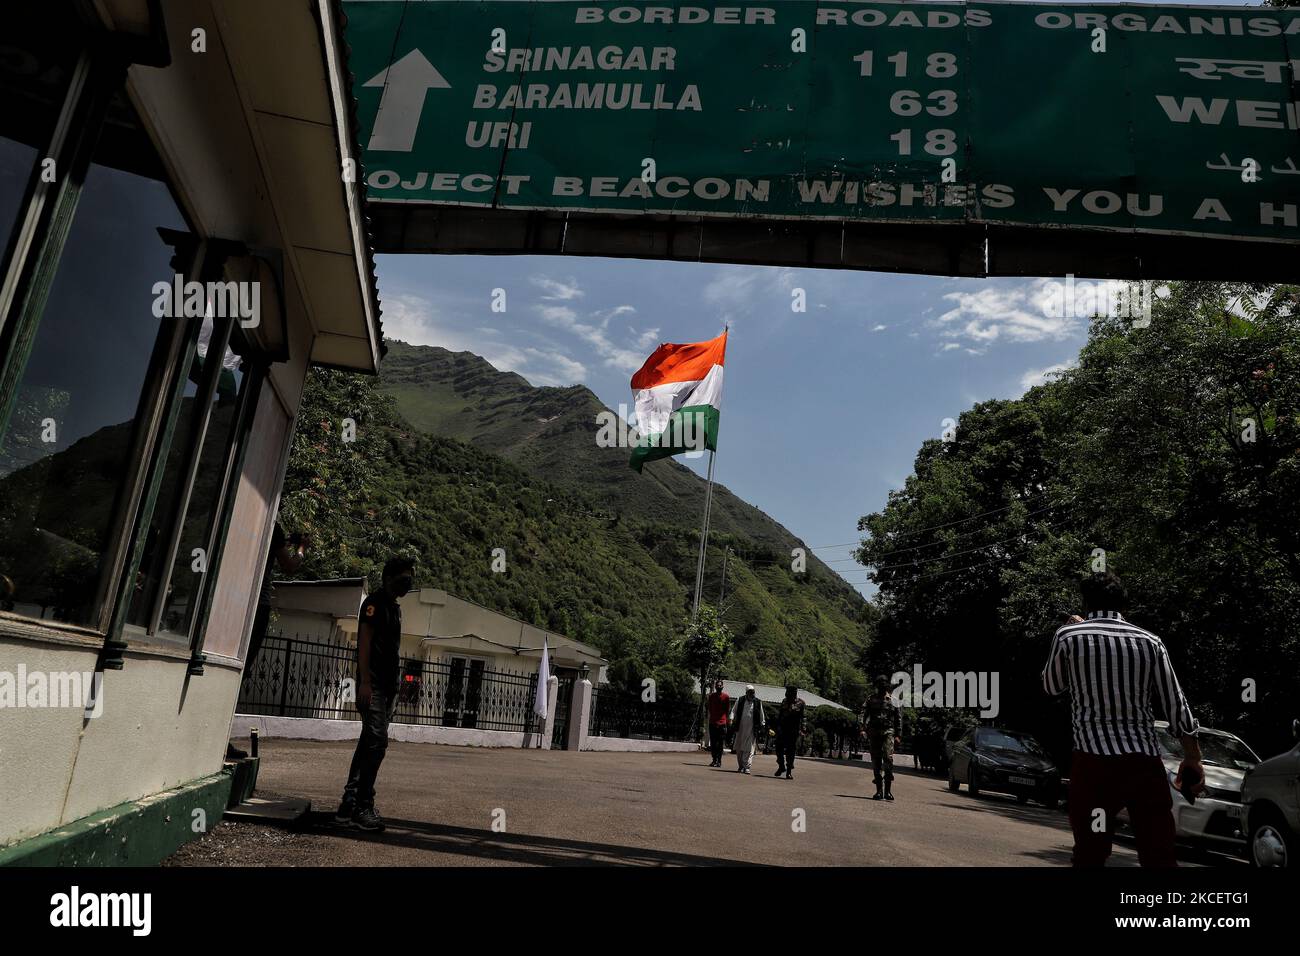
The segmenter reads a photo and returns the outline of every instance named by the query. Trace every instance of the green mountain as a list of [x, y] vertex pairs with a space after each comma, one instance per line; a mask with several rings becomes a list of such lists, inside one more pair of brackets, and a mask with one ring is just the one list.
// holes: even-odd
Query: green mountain
[[[598, 449], [594, 434], [599, 402], [586, 388], [534, 388], [518, 376], [498, 372], [477, 356], [395, 345], [378, 379], [317, 369], [308, 378], [285, 479], [279, 518], [286, 530], [307, 533], [311, 544], [300, 578], [366, 575], [377, 585], [379, 567], [395, 552], [418, 558], [417, 584], [443, 588], [481, 604], [596, 645], [610, 661], [613, 680], [637, 688], [644, 676], [655, 676], [665, 694], [690, 685], [675, 651], [693, 596], [704, 482], [671, 461], [654, 462], [641, 477], [626, 467], [626, 449]], [[719, 604], [736, 640], [728, 676], [773, 683], [788, 679], [833, 698], [853, 702], [862, 694], [858, 668], [876, 613], [858, 593], [810, 556], [807, 573], [792, 574], [790, 551], [801, 542], [778, 522], [717, 486], [704, 592], [706, 603]], [[117, 472], [131, 433], [129, 423], [102, 429], [59, 452], [39, 458], [23, 447], [2, 461], [0, 522], [16, 529], [0, 556], [19, 602], [77, 608], [87, 601]], [[195, 500], [211, 500], [218, 469], [202, 471]], [[167, 513], [173, 483], [167, 481], [155, 522]], [[183, 441], [173, 444], [168, 475], [178, 468]], [[355, 423], [355, 440], [341, 432], [345, 418]], [[506, 567], [493, 567], [498, 548]]]
[[[534, 387], [516, 373], [500, 372], [478, 355], [427, 346], [413, 346], [391, 340], [381, 373], [380, 389], [394, 398], [401, 415], [414, 426], [430, 434], [456, 438], [505, 457], [538, 477], [579, 488], [615, 514], [697, 531], [702, 516], [706, 483], [689, 469], [670, 459], [649, 463], [640, 476], [628, 467], [629, 449], [597, 446], [597, 416], [607, 408], [586, 386]], [[804, 543], [772, 518], [715, 482], [710, 532], [735, 535], [789, 555]], [[811, 554], [808, 563], [829, 575], [829, 569]], [[845, 592], [857, 593], [845, 583]]]
[[[597, 445], [597, 415], [607, 409], [587, 387], [534, 387], [517, 374], [500, 371], [475, 354], [391, 341], [377, 387], [393, 400], [400, 415], [420, 432], [463, 442], [509, 461], [523, 473], [572, 499], [588, 519], [604, 526], [602, 537], [619, 536], [610, 558], [618, 566], [636, 567], [647, 557], [671, 576], [673, 596], [664, 624], [676, 629], [692, 598], [706, 482], [671, 459], [650, 463], [641, 476], [627, 467], [628, 449]], [[858, 593], [809, 552], [806, 574], [791, 573], [792, 552], [804, 542], [769, 516], [715, 483], [703, 599], [716, 604], [721, 596], [725, 621], [738, 638], [730, 671], [736, 676], [777, 683], [792, 675], [830, 695], [856, 696], [861, 677], [855, 665], [867, 641], [875, 610]], [[647, 603], [649, 595], [629, 597], [634, 604]], [[535, 596], [545, 603], [546, 588]]]

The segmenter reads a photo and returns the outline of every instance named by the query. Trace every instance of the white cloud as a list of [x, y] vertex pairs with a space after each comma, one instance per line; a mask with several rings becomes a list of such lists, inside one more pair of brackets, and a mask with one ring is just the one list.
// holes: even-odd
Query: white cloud
[[452, 351], [468, 351], [480, 355], [498, 370], [516, 372], [535, 385], [570, 385], [584, 382], [587, 376], [587, 367], [555, 348], [522, 347], [507, 343], [486, 341], [443, 326], [438, 321], [437, 308], [426, 299], [412, 294], [385, 295], [383, 302], [384, 336], [411, 344], [440, 346]]
[[577, 320], [577, 311], [565, 306], [536, 306], [537, 310], [544, 320], [551, 324], [563, 327], [568, 327]]
[[1054, 317], [1053, 312], [1059, 313], [1063, 310], [1050, 308], [1052, 279], [1038, 279], [1015, 285], [992, 286], [973, 292], [950, 292], [942, 297], [954, 306], [932, 322], [941, 330], [941, 337], [986, 347], [998, 341], [1019, 342], [1061, 341], [1076, 333], [1084, 320], [1071, 316]]
[[587, 374], [586, 366], [556, 350], [545, 350], [529, 347], [521, 350], [525, 357], [525, 362], [530, 366], [540, 366], [551, 371], [539, 371], [535, 369], [524, 375], [535, 384], [554, 385], [570, 385], [584, 381]]
[[870, 330], [873, 332], [879, 332], [887, 329], [887, 326], [884, 324], [877, 324]]
[[745, 317], [759, 307], [782, 309], [789, 313], [790, 293], [796, 287], [797, 273], [794, 269], [752, 266], [729, 266], [719, 268], [716, 277], [705, 286], [702, 295], [705, 304], [718, 311], [722, 320], [729, 325], [737, 325], [737, 317]]
[[624, 304], [605, 310], [594, 313], [594, 316], [600, 318], [602, 327], [607, 327], [611, 319], [624, 315], [628, 315], [635, 314], [637, 310], [633, 306]]
[[1020, 382], [1022, 388], [1026, 390], [1032, 387], [1046, 383], [1049, 379], [1072, 367], [1073, 362], [1063, 362], [1042, 369], [1026, 371], [1021, 377]]
[[582, 298], [585, 294], [579, 286], [576, 280], [571, 277], [566, 281], [557, 279], [542, 275], [531, 276], [531, 281], [544, 291], [542, 298], [549, 301], [570, 301], [578, 298]]
[[635, 348], [630, 349], [617, 344], [612, 340], [609, 330], [610, 321], [616, 317], [635, 314], [635, 307], [623, 305], [591, 314], [592, 321], [583, 318], [573, 309], [567, 306], [537, 305], [536, 309], [544, 322], [573, 334], [590, 346], [605, 365], [630, 374], [640, 368], [646, 357], [642, 343], [648, 339], [655, 342], [659, 333], [658, 327], [642, 332], [628, 329], [635, 337], [634, 342]]
[[[985, 349], [998, 342], [1029, 343], [1064, 340], [1080, 334], [1094, 315], [1149, 315], [1150, 299], [1138, 288], [1118, 280], [1094, 280], [1063, 277], [1021, 281], [1003, 280], [973, 292], [950, 292], [941, 297], [954, 306], [928, 324], [939, 329], [942, 340], [961, 340]], [[1152, 290], [1148, 287], [1158, 296], [1168, 295], [1166, 287], [1160, 286]]]

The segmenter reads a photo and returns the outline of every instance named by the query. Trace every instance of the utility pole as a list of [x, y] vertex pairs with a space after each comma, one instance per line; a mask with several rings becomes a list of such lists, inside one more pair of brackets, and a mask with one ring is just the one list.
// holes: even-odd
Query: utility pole
[[725, 589], [727, 564], [730, 549], [727, 545], [724, 551], [724, 558], [722, 572], [719, 600], [718, 605], [720, 613], [723, 606], [725, 595]]

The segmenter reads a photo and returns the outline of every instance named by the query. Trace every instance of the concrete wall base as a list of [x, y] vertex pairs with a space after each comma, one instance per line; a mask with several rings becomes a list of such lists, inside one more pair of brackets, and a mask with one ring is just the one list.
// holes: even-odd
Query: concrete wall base
[[[460, 746], [529, 749], [546, 748], [551, 739], [550, 731], [525, 733], [392, 723], [389, 728], [390, 740]], [[360, 721], [322, 718], [302, 718], [260, 715], [236, 714], [231, 726], [233, 736], [242, 738], [254, 727], [263, 739], [273, 738], [330, 741], [356, 740], [360, 735]], [[605, 737], [592, 737], [583, 735], [580, 750], [619, 752], [696, 752], [702, 749], [699, 743]]]
[[[231, 726], [234, 737], [244, 737], [254, 726], [263, 740], [275, 738], [330, 741], [355, 740], [360, 736], [360, 721], [347, 720], [236, 714]], [[457, 746], [536, 749], [544, 738], [549, 741], [549, 736], [538, 732], [526, 733], [394, 723], [389, 724], [389, 736], [391, 740], [407, 742], [441, 744]]]
[[633, 739], [609, 737], [595, 737], [587, 736], [582, 743], [582, 751], [629, 752], [699, 752], [702, 748], [698, 743], [690, 742]]
[[223, 772], [192, 781], [179, 787], [118, 805], [0, 849], [0, 866], [55, 867], [92, 866], [155, 866], [183, 845], [204, 835], [220, 821], [231, 790], [231, 776]]

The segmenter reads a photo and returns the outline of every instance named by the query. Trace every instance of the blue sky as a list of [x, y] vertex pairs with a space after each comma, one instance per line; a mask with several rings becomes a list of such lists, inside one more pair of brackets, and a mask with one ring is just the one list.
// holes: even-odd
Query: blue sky
[[[1074, 362], [1086, 337], [1086, 318], [1051, 318], [1044, 307], [1049, 279], [974, 279], [592, 258], [383, 256], [378, 264], [386, 334], [405, 341], [474, 352], [538, 385], [586, 384], [610, 408], [631, 404], [629, 378], [659, 342], [703, 341], [731, 325], [715, 478], [780, 521], [859, 587], [867, 584], [866, 570], [847, 559], [859, 516], [883, 508], [890, 490], [902, 486], [922, 440], [941, 435], [943, 422], [982, 400], [1017, 397], [1051, 371]], [[807, 312], [791, 311], [791, 289], [806, 290]], [[506, 289], [507, 311], [491, 311], [492, 289]], [[685, 462], [703, 474], [704, 461]]]
[[[630, 377], [659, 342], [709, 339], [731, 323], [715, 478], [780, 521], [815, 548], [854, 542], [858, 517], [883, 506], [889, 490], [903, 484], [921, 441], [942, 432], [944, 420], [985, 399], [1016, 397], [1049, 369], [1074, 361], [1086, 335], [1086, 319], [1048, 319], [1038, 300], [1046, 283], [1038, 280], [976, 280], [850, 272], [625, 260], [536, 257], [386, 257], [379, 263], [386, 335], [406, 341], [474, 352], [538, 385], [586, 384], [611, 408], [631, 404]], [[834, 565], [856, 583], [866, 582], [866, 570], [844, 560]], [[791, 289], [806, 290], [807, 312], [793, 313]], [[492, 289], [506, 290], [506, 312], [491, 312]], [[819, 549], [824, 561], [847, 558], [848, 546]], [[703, 474], [703, 460], [689, 464]]]

